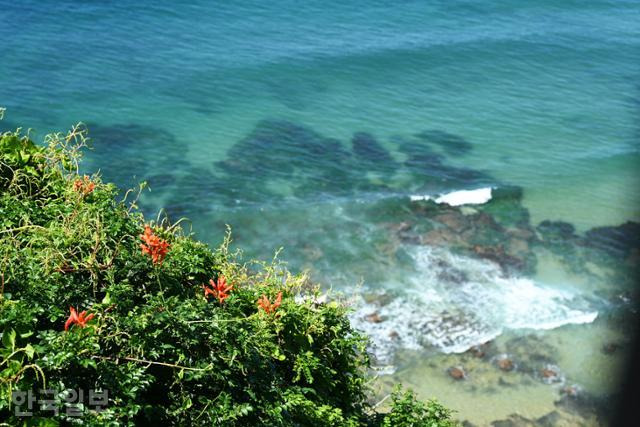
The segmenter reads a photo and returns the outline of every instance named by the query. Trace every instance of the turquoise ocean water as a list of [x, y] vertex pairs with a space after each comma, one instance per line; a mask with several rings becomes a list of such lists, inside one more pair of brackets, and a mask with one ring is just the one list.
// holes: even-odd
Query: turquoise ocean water
[[[587, 279], [542, 262], [534, 275], [507, 278], [465, 259], [457, 259], [477, 281], [462, 293], [440, 288], [430, 272], [437, 256], [423, 248], [390, 245], [394, 212], [405, 210], [410, 196], [509, 184], [520, 186], [533, 226], [546, 219], [572, 223], [578, 232], [640, 218], [639, 172], [640, 160], [640, 3], [636, 1], [504, 1], [304, 2], [178, 3], [29, 1], [0, 1], [0, 105], [8, 109], [0, 127], [31, 126], [36, 139], [80, 121], [88, 124], [93, 148], [86, 156], [85, 171], [100, 170], [104, 178], [125, 188], [147, 179], [152, 190], [142, 195], [141, 207], [152, 215], [164, 207], [171, 218], [190, 217], [197, 237], [218, 245], [228, 224], [232, 226], [235, 241], [248, 256], [268, 259], [283, 245], [281, 256], [293, 270], [310, 269], [313, 279], [351, 295], [358, 286], [377, 291], [405, 292], [418, 311], [452, 305], [477, 317], [493, 305], [502, 309], [482, 318], [482, 331], [470, 331], [461, 348], [508, 330], [549, 330], [569, 323], [596, 330], [593, 336], [615, 329], [590, 323], [592, 313], [604, 313], [612, 303], [595, 297], [608, 283], [586, 284]], [[478, 412], [474, 394], [444, 397], [465, 416]], [[421, 354], [404, 365], [411, 372], [425, 360], [424, 346], [407, 338], [405, 348]], [[595, 393], [603, 384], [576, 369], [576, 380]], [[578, 361], [566, 361], [566, 371], [594, 352], [586, 344]], [[424, 380], [413, 385], [437, 394]], [[547, 396], [525, 388], [524, 396]], [[435, 345], [442, 355], [453, 348]], [[474, 298], [460, 298], [473, 290]]]

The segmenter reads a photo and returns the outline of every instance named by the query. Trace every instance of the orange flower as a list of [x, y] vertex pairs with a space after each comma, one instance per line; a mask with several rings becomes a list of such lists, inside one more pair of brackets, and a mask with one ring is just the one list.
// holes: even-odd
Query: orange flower
[[143, 254], [147, 254], [151, 256], [154, 265], [158, 265], [162, 263], [168, 252], [169, 244], [164, 240], [154, 234], [150, 226], [146, 225], [144, 233], [140, 237], [144, 243], [140, 245]]
[[75, 191], [81, 193], [84, 197], [91, 193], [95, 189], [95, 184], [89, 178], [86, 174], [82, 179], [79, 178], [74, 181], [73, 187]]
[[258, 307], [263, 309], [265, 313], [274, 313], [281, 304], [282, 296], [282, 292], [279, 292], [274, 303], [271, 303], [264, 293], [261, 298], [258, 299], [257, 303]]
[[233, 288], [232, 284], [227, 285], [225, 276], [220, 275], [217, 280], [217, 284], [212, 278], [209, 282], [212, 288], [208, 288], [205, 284], [203, 286], [205, 298], [211, 295], [216, 298], [222, 304], [225, 299], [229, 297], [229, 293]]
[[94, 314], [89, 314], [91, 315], [86, 316], [86, 310], [81, 312], [80, 311], [79, 315], [74, 307], [70, 306], [70, 315], [65, 323], [65, 331], [67, 331], [71, 325], [76, 324], [81, 327], [85, 327], [87, 322], [88, 322], [94, 318]]

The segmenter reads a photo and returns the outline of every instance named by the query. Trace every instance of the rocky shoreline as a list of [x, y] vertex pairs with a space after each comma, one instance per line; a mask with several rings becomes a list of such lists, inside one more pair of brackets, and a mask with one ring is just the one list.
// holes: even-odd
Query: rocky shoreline
[[[568, 273], [586, 277], [585, 282], [599, 284], [592, 288], [594, 297], [604, 301], [605, 308], [598, 322], [608, 329], [621, 332], [626, 339], [586, 344], [595, 346], [600, 358], [614, 366], [623, 366], [631, 340], [624, 334], [637, 319], [638, 292], [632, 287], [638, 276], [640, 245], [640, 223], [628, 222], [617, 226], [597, 227], [579, 235], [570, 223], [547, 220], [535, 225], [531, 224], [527, 210], [522, 205], [523, 190], [517, 187], [504, 187], [494, 191], [492, 200], [480, 206], [450, 206], [427, 201], [407, 202], [405, 218], [384, 224], [390, 230], [398, 247], [425, 247], [434, 250], [442, 249], [463, 257], [492, 263], [503, 277], [535, 277], [541, 256], [551, 258]], [[600, 425], [608, 423], [608, 405], [616, 396], [609, 393], [598, 394], [584, 388], [563, 370], [559, 347], [549, 338], [554, 332], [541, 331], [520, 335], [512, 333], [508, 339], [497, 335], [461, 353], [439, 355], [431, 352], [429, 372], [442, 382], [446, 379], [470, 390], [491, 394], [538, 387], [531, 384], [539, 384], [553, 388], [552, 406], [537, 417], [526, 417], [517, 411], [504, 418], [491, 420], [491, 426], [573, 425]], [[367, 323], [381, 329], [391, 319], [384, 307], [394, 303], [394, 295], [376, 292], [362, 296], [370, 311], [358, 324]], [[462, 286], [469, 280], [468, 271], [442, 258], [431, 263], [437, 281], [448, 287]], [[399, 347], [390, 346], [381, 352], [375, 346], [385, 346], [375, 342], [373, 352], [380, 354], [383, 364], [397, 363], [401, 370], [393, 376], [405, 380], [408, 371], [414, 377], [421, 369], [411, 366], [428, 347], [408, 347], [414, 354], [412, 363], [397, 362], [391, 353]], [[458, 326], [475, 321], [452, 313], [438, 319], [441, 324], [449, 322], [448, 331], [453, 334]], [[390, 330], [387, 334], [388, 343], [403, 341], [406, 330]], [[430, 313], [424, 312], [422, 318], [428, 318]], [[388, 368], [381, 373], [394, 372]], [[468, 426], [476, 425], [465, 421]]]

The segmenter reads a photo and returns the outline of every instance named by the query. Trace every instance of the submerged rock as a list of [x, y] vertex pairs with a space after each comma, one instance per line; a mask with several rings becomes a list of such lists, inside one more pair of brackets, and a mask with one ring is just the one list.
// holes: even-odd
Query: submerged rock
[[448, 370], [449, 375], [454, 379], [457, 380], [461, 380], [466, 379], [466, 373], [462, 366], [457, 366], [453, 367], [450, 367]]
[[508, 419], [493, 421], [490, 426], [497, 427], [532, 427], [536, 426], [535, 420], [531, 420], [524, 417], [516, 414], [511, 414]]
[[480, 346], [472, 346], [468, 351], [470, 354], [477, 358], [484, 358], [486, 354], [486, 353], [482, 347]]
[[358, 132], [353, 135], [351, 142], [352, 144], [352, 149], [356, 157], [362, 161], [366, 162], [368, 166], [374, 165], [385, 166], [385, 168], [395, 168], [395, 162], [388, 151], [377, 141], [373, 135], [365, 132]]
[[559, 368], [555, 365], [547, 364], [539, 370], [539, 374], [541, 378], [546, 384], [559, 383], [564, 381], [564, 377], [562, 376]]
[[508, 372], [511, 371], [515, 370], [515, 365], [513, 361], [508, 357], [505, 355], [503, 355], [496, 360], [496, 364], [500, 370]]
[[587, 246], [602, 250], [613, 256], [627, 256], [635, 249], [640, 248], [640, 223], [629, 221], [618, 226], [597, 227], [593, 228], [586, 232], [584, 241]]
[[474, 357], [479, 359], [483, 359], [489, 355], [494, 351], [493, 347], [493, 343], [494, 342], [490, 341], [485, 342], [485, 343], [473, 346], [466, 352]]
[[468, 153], [473, 147], [471, 143], [465, 139], [463, 137], [439, 130], [426, 130], [417, 134], [416, 137], [427, 142], [439, 145], [448, 155], [459, 155]]
[[513, 185], [500, 185], [492, 190], [492, 200], [487, 204], [482, 206], [482, 211], [492, 216], [496, 222], [505, 227], [510, 226], [515, 227], [526, 228], [530, 228], [530, 215], [528, 209], [523, 206], [522, 201], [524, 191], [522, 187]]
[[372, 323], [379, 323], [383, 322], [383, 319], [378, 312], [375, 312], [365, 316], [365, 320]]
[[423, 183], [424, 190], [428, 192], [438, 192], [450, 190], [458, 190], [469, 186], [484, 185], [494, 182], [494, 179], [484, 172], [472, 169], [457, 167], [447, 164], [443, 155], [435, 152], [427, 138], [407, 139], [400, 138], [396, 141], [400, 152], [406, 154], [406, 159], [403, 164], [406, 169], [413, 174], [414, 181]]
[[[352, 190], [355, 179], [361, 178], [351, 174], [351, 153], [347, 151], [341, 142], [335, 139], [326, 137], [305, 126], [284, 120], [261, 120], [251, 133], [231, 147], [225, 160], [214, 163], [216, 169], [227, 175], [229, 184], [238, 189], [240, 194], [249, 193], [260, 195], [264, 199], [283, 195], [274, 194], [274, 188], [288, 188], [295, 194], [302, 197], [323, 192], [334, 194], [344, 194]], [[244, 179], [237, 179], [240, 175]]]

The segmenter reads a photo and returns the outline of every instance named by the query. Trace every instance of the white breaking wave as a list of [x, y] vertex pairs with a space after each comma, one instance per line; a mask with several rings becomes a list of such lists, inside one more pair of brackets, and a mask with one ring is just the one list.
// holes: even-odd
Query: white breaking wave
[[[362, 299], [356, 304], [356, 310], [351, 318], [353, 326], [367, 333], [371, 338], [371, 351], [380, 365], [391, 365], [396, 351], [400, 349], [434, 349], [446, 353], [458, 353], [493, 339], [507, 329], [552, 329], [568, 324], [592, 323], [599, 314], [576, 294], [543, 285], [523, 277], [505, 277], [501, 269], [492, 262], [456, 255], [444, 250], [422, 246], [414, 248], [411, 253], [418, 270], [403, 285], [402, 291], [388, 303], [366, 302]], [[387, 295], [379, 301], [390, 301]], [[374, 312], [377, 316], [373, 322], [371, 316]], [[389, 289], [400, 289], [398, 284]]]
[[491, 200], [492, 196], [492, 188], [490, 187], [473, 190], [462, 190], [444, 194], [434, 198], [433, 196], [425, 195], [410, 195], [410, 201], [420, 201], [433, 200], [439, 204], [447, 204], [453, 206], [458, 206], [470, 204], [484, 204]]

